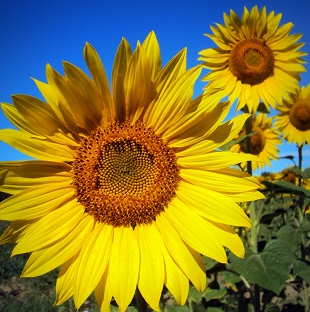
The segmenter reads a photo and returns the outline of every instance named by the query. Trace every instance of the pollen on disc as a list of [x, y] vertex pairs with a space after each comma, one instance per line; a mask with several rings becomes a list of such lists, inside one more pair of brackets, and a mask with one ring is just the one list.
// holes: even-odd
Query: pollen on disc
[[177, 159], [173, 149], [168, 146], [159, 135], [155, 134], [151, 128], [146, 128], [142, 122], [131, 123], [126, 121], [110, 123], [106, 128], [98, 128], [89, 134], [84, 140], [76, 151], [76, 157], [73, 163], [71, 172], [76, 195], [79, 201], [84, 207], [86, 212], [93, 216], [99, 222], [103, 222], [115, 226], [135, 226], [139, 224], [151, 223], [164, 210], [175, 195], [175, 192], [180, 180]]

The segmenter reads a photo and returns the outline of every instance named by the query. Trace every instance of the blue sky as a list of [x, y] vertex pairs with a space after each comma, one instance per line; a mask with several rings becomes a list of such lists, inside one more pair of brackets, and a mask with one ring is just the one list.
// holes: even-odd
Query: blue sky
[[[265, 5], [268, 12], [273, 10], [277, 13], [283, 13], [281, 24], [288, 22], [293, 22], [294, 26], [290, 34], [303, 33], [303, 37], [301, 41], [306, 43], [302, 50], [310, 54], [310, 1], [304, 0], [229, 1], [225, 0], [210, 1], [206, 0], [163, 0], [151, 1], [89, 0], [85, 1], [62, 0], [47, 1], [41, 0], [0, 0], [0, 40], [1, 44], [0, 55], [0, 102], [6, 102], [11, 103], [11, 94], [28, 94], [42, 98], [30, 76], [45, 82], [45, 69], [46, 63], [50, 63], [56, 70], [62, 72], [62, 61], [66, 60], [86, 70], [82, 52], [85, 42], [91, 43], [99, 53], [106, 69], [108, 77], [110, 78], [115, 52], [123, 36], [134, 46], [137, 40], [143, 40], [151, 30], [155, 30], [160, 46], [164, 64], [185, 46], [188, 50], [188, 68], [197, 64], [198, 52], [203, 49], [214, 46], [211, 40], [202, 34], [210, 32], [210, 26], [217, 22], [223, 24], [223, 12], [228, 12], [231, 8], [240, 16], [245, 5], [249, 8], [257, 4], [260, 10]], [[0, 141], [0, 161], [26, 159], [25, 155], [21, 154]], [[280, 155], [297, 155], [297, 150], [294, 144], [284, 144], [280, 149]], [[288, 160], [280, 160], [273, 163], [273, 167], [265, 169], [269, 171], [278, 171], [293, 163]], [[310, 166], [310, 146], [304, 146], [304, 167]], [[310, 84], [309, 64], [305, 64], [308, 72], [301, 75], [301, 85]], [[12, 127], [0, 111], [0, 129]], [[196, 96], [200, 93], [204, 84], [199, 81], [196, 86]], [[304, 59], [309, 63], [309, 55]]]

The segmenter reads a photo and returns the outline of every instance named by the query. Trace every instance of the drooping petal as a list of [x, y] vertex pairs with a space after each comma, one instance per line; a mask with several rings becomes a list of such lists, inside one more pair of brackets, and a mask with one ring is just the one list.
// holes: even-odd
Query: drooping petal
[[164, 241], [166, 247], [173, 260], [175, 261], [183, 272], [199, 291], [203, 291], [206, 285], [206, 279], [205, 272], [203, 271], [179, 236], [178, 232], [176, 231], [164, 215], [165, 214], [161, 214], [156, 220], [156, 224], [159, 230]]
[[94, 229], [87, 239], [84, 241], [84, 245], [79, 254], [76, 267], [76, 274], [74, 280], [74, 299], [75, 305], [78, 309], [93, 291], [101, 279], [108, 264], [113, 240], [113, 230], [112, 226], [101, 223], [95, 225]]
[[33, 252], [26, 263], [23, 271], [22, 276], [27, 277], [33, 277], [41, 275], [46, 273], [64, 263], [71, 258], [77, 254], [82, 247], [84, 241], [88, 236], [91, 232], [93, 228], [94, 222], [93, 217], [86, 215], [84, 217], [74, 230], [73, 230], [64, 238], [58, 242], [42, 250]]
[[213, 221], [220, 223], [228, 224], [238, 226], [242, 226], [251, 227], [250, 221], [240, 206], [224, 195], [219, 196], [219, 193], [188, 183], [180, 183], [179, 188], [177, 193], [177, 197], [179, 198], [193, 210], [197, 212], [202, 216]]
[[206, 221], [204, 221], [197, 213], [193, 212], [191, 208], [186, 205], [180, 200], [176, 197], [170, 204], [168, 209], [166, 210], [165, 215], [168, 220], [174, 227], [177, 231], [180, 237], [190, 246], [195, 250], [202, 254], [214, 259], [219, 262], [226, 263], [227, 261], [226, 254], [216, 234]]
[[[112, 294], [118, 305], [121, 312], [125, 312], [133, 297], [137, 286], [140, 263], [139, 249], [137, 239], [133, 232], [133, 228], [121, 227], [114, 229], [114, 236], [109, 265], [109, 282]], [[123, 279], [125, 275], [127, 278]]]
[[[164, 244], [160, 235], [160, 234], [154, 225], [141, 225], [135, 228], [138, 241], [140, 252], [140, 265], [138, 285], [140, 291], [142, 295], [148, 303], [153, 310], [159, 311], [159, 305], [160, 297], [162, 292], [165, 274], [165, 266], [162, 251], [162, 245]], [[152, 274], [152, 272], [156, 272], [156, 274]]]
[[71, 258], [61, 265], [56, 283], [56, 292], [55, 305], [60, 305], [73, 296], [73, 283], [76, 272], [77, 255], [76, 255]]

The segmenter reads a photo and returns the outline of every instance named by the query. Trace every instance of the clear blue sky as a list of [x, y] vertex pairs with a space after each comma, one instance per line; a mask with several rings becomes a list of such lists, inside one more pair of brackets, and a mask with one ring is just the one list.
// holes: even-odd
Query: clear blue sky
[[[231, 8], [240, 16], [245, 5], [249, 8], [257, 4], [260, 10], [265, 5], [268, 12], [283, 13], [281, 24], [288, 22], [293, 22], [294, 26], [290, 34], [303, 33], [303, 37], [301, 41], [307, 43], [302, 50], [310, 53], [310, 0], [295, 0], [237, 1], [219, 0], [215, 1], [203, 0], [161, 0], [151, 1], [89, 0], [85, 1], [73, 0], [56, 0], [52, 1], [36, 0], [0, 0], [0, 102], [11, 102], [10, 95], [15, 94], [28, 94], [42, 98], [30, 76], [45, 82], [45, 66], [48, 62], [57, 70], [62, 72], [62, 61], [66, 60], [86, 70], [85, 64], [82, 56], [82, 51], [86, 41], [92, 44], [100, 55], [108, 75], [110, 78], [115, 52], [123, 36], [134, 46], [137, 40], [143, 40], [151, 30], [155, 30], [160, 46], [164, 64], [180, 50], [184, 47], [188, 47], [188, 67], [196, 65], [199, 50], [214, 46], [211, 40], [205, 37], [203, 33], [210, 33], [210, 26], [217, 22], [223, 23], [223, 12], [228, 12]], [[25, 159], [26, 157], [0, 141], [0, 161]], [[293, 163], [291, 161], [281, 160], [273, 163], [273, 167], [267, 171], [279, 170]], [[294, 145], [286, 145], [280, 147], [281, 156], [297, 153]], [[1, 111], [0, 113], [0, 129], [12, 127]], [[310, 149], [308, 145], [304, 149], [304, 166], [310, 166]], [[301, 75], [303, 85], [310, 83], [310, 72]], [[197, 82], [196, 95], [200, 94], [203, 84]], [[308, 55], [305, 59], [309, 64], [310, 59]], [[308, 63], [305, 68], [309, 71]]]

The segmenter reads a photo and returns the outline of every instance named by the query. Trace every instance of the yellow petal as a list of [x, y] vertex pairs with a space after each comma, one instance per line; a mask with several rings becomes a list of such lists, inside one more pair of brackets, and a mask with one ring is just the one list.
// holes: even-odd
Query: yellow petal
[[77, 255], [75, 255], [75, 256], [68, 260], [63, 264], [61, 265], [56, 283], [56, 294], [55, 305], [60, 305], [70, 298], [73, 294], [73, 283], [76, 272]]
[[124, 79], [127, 69], [129, 61], [132, 55], [131, 47], [125, 39], [123, 39], [117, 51], [114, 62], [113, 66], [112, 75], [112, 89], [116, 112], [115, 112], [117, 120], [125, 120], [125, 109], [124, 86]]
[[173, 260], [165, 246], [161, 246], [162, 248], [162, 252], [164, 257], [166, 274], [165, 279], [165, 284], [168, 289], [172, 294], [179, 305], [184, 305], [188, 296], [189, 288], [189, 281], [185, 274], [182, 271], [176, 262]]
[[84, 302], [93, 291], [101, 279], [109, 260], [113, 238], [113, 227], [103, 223], [95, 224], [95, 228], [83, 244], [84, 245], [79, 254], [74, 284], [74, 300], [76, 308], [79, 309]]
[[69, 185], [72, 180], [70, 173], [71, 167], [70, 165], [63, 163], [40, 161], [30, 160], [27, 161], [0, 162], [0, 191], [10, 194], [15, 194], [32, 187], [52, 186], [57, 184], [58, 188], [61, 188]]
[[8, 198], [1, 202], [0, 207], [0, 218], [3, 220], [7, 220], [11, 221], [18, 220], [28, 220], [44, 216], [51, 211], [57, 208], [72, 198], [74, 194], [74, 190], [68, 182], [68, 186], [60, 189], [57, 185], [49, 186], [50, 187], [33, 188], [23, 191]]
[[139, 268], [140, 264], [139, 263], [140, 257], [138, 244], [132, 228], [119, 227], [114, 229], [114, 236], [110, 259], [109, 272], [109, 281], [112, 293], [119, 307], [120, 312], [124, 312], [130, 303], [134, 295], [138, 280]]
[[199, 291], [203, 291], [206, 285], [206, 277], [205, 273], [195, 259], [185, 244], [181, 239], [179, 235], [164, 215], [162, 212], [156, 220], [156, 225], [160, 232], [166, 247], [174, 261], [175, 261], [183, 272]]
[[10, 226], [4, 231], [0, 238], [0, 244], [11, 243], [18, 243], [20, 240], [25, 234], [27, 230], [33, 223], [37, 222], [38, 219], [34, 219], [32, 220], [20, 220], [11, 222]]
[[85, 240], [91, 232], [94, 224], [94, 221], [92, 217], [84, 214], [84, 217], [76, 227], [64, 238], [58, 242], [42, 250], [33, 252], [26, 263], [23, 271], [22, 276], [27, 277], [33, 277], [44, 274], [64, 263], [78, 253], [83, 246]]
[[109, 83], [106, 74], [104, 67], [101, 61], [99, 56], [94, 48], [88, 43], [86, 43], [83, 53], [84, 53], [84, 57], [91, 75], [96, 86], [100, 92], [102, 99], [102, 103], [105, 107], [105, 111], [108, 115], [108, 120], [113, 120], [114, 116], [115, 117], [114, 113], [113, 100], [110, 91]]
[[215, 191], [225, 194], [236, 193], [243, 194], [244, 192], [256, 190], [259, 188], [259, 183], [256, 179], [237, 169], [228, 168], [226, 173], [224, 169], [220, 170], [211, 171], [192, 169], [181, 169], [180, 174], [181, 177], [192, 184], [200, 186]]
[[96, 300], [101, 312], [110, 312], [110, 303], [112, 298], [112, 294], [109, 283], [108, 282], [108, 276], [109, 272], [108, 267], [107, 267], [98, 284], [94, 291]]
[[134, 122], [139, 119], [142, 112], [149, 103], [150, 92], [152, 92], [151, 69], [151, 64], [148, 59], [145, 52], [139, 47], [138, 47], [133, 54], [129, 62], [127, 70], [125, 75], [124, 82], [124, 92], [126, 112], [126, 119]]
[[216, 192], [194, 185], [185, 182], [181, 182], [177, 192], [177, 196], [186, 204], [192, 209], [202, 216], [213, 221], [230, 225], [252, 227], [249, 219], [244, 212], [241, 207], [226, 196], [220, 193]]
[[185, 168], [199, 169], [202, 170], [209, 170], [222, 169], [245, 161], [258, 160], [254, 155], [243, 153], [234, 153], [222, 151], [215, 151], [215, 152], [199, 155], [194, 155], [183, 157], [178, 157], [178, 164]]
[[223, 263], [227, 263], [226, 254], [214, 230], [210, 227], [208, 223], [204, 221], [202, 217], [201, 217], [193, 211], [180, 200], [176, 197], [169, 205], [168, 209], [166, 209], [165, 216], [177, 231], [180, 236], [187, 244], [200, 253], [205, 255], [219, 262]]
[[155, 34], [154, 31], [151, 31], [146, 38], [141, 46], [141, 48], [145, 50], [146, 54], [151, 62], [151, 79], [154, 80], [158, 73], [161, 69], [162, 65], [161, 61], [160, 48]]
[[140, 250], [140, 265], [138, 285], [140, 291], [142, 295], [147, 302], [154, 311], [159, 311], [159, 305], [160, 297], [162, 292], [165, 274], [165, 265], [163, 259], [161, 244], [163, 246], [163, 242], [160, 235], [158, 231], [154, 225], [150, 224], [140, 225], [135, 228], [136, 233]]
[[52, 142], [45, 138], [40, 136], [36, 136], [26, 132], [23, 132], [11, 129], [4, 129], [0, 131], [0, 140], [10, 145], [21, 152], [29, 156], [43, 160], [52, 161], [72, 161], [74, 158], [74, 151], [68, 146]]
[[66, 235], [77, 225], [81, 218], [84, 212], [84, 207], [79, 204], [75, 199], [64, 204], [59, 208], [49, 213], [43, 217], [29, 228], [23, 237], [13, 250], [12, 255], [20, 254], [42, 249], [60, 239]]
[[161, 93], [160, 97], [156, 104], [156, 108], [153, 113], [152, 120], [152, 124], [154, 129], [156, 133], [161, 133], [180, 120], [183, 116], [193, 95], [193, 86], [199, 75], [201, 71], [201, 67], [196, 67], [189, 70], [183, 74], [180, 78], [170, 85], [170, 86], [165, 92]]

